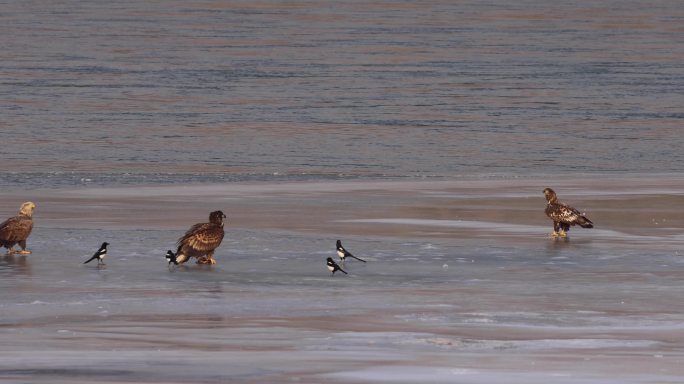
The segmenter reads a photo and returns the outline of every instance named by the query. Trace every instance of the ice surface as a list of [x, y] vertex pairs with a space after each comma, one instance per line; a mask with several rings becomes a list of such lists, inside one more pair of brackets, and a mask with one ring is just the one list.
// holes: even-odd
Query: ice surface
[[[257, 184], [197, 187], [201, 202], [191, 200], [192, 188], [160, 198], [150, 191], [132, 188], [37, 192], [36, 228], [29, 241], [31, 256], [0, 256], [0, 381], [34, 383], [114, 382], [307, 382], [610, 383], [679, 383], [684, 371], [681, 365], [684, 337], [681, 272], [684, 262], [673, 231], [661, 235], [658, 228], [625, 225], [620, 217], [610, 217], [610, 208], [593, 207], [597, 230], [572, 229], [569, 239], [548, 239], [549, 224], [541, 212], [544, 198], [506, 197], [480, 183], [484, 198], [498, 196], [495, 206], [468, 212], [476, 201], [456, 183], [362, 183], [317, 186]], [[227, 235], [216, 255], [218, 265], [210, 267], [189, 264], [170, 270], [163, 255], [190, 224], [204, 219], [211, 206], [228, 212]], [[340, 237], [348, 249], [369, 263], [347, 260], [344, 267], [350, 274], [330, 276], [324, 262]], [[631, 207], [633, 212], [647, 211], [646, 207], [672, 201], [672, 194], [650, 195]], [[82, 264], [105, 239], [110, 245], [106, 265]], [[445, 202], [434, 197], [445, 191], [456, 210], [439, 208]], [[500, 209], [520, 215], [520, 222], [505, 223], [510, 217]]]

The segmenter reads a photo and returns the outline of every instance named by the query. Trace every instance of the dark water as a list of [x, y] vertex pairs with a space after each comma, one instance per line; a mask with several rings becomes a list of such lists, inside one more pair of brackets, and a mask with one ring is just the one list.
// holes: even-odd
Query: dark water
[[561, 170], [576, 173], [682, 172], [683, 168], [684, 32], [684, 9], [679, 1], [478, 1], [376, 2], [181, 1], [9, 1], [0, 9], [0, 129], [2, 186], [18, 187], [165, 182], [390, 177], [547, 174]]

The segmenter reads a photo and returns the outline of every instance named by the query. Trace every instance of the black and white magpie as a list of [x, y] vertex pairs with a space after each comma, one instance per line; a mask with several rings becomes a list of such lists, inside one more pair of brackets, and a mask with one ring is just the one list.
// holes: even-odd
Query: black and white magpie
[[335, 272], [339, 270], [345, 274], [347, 274], [347, 272], [342, 269], [331, 257], [328, 257], [327, 260], [327, 267], [331, 272], [331, 276], [334, 275]]
[[346, 258], [346, 257], [350, 257], [356, 259], [365, 263], [366, 261], [355, 256], [346, 250], [342, 245], [340, 240], [337, 240], [336, 244], [337, 254], [342, 261], [344, 262]]
[[177, 265], [179, 264], [177, 260], [176, 259], [176, 255], [172, 250], [168, 250], [166, 256], [165, 256], [170, 266], [170, 264], [173, 264]]
[[180, 246], [179, 248], [175, 253], [171, 250], [167, 250], [166, 258], [170, 266], [171, 264], [178, 265], [184, 263], [189, 258], [185, 255], [180, 253]]
[[99, 260], [98, 261], [98, 265], [100, 264], [104, 264], [104, 262], [102, 261], [107, 254], [107, 246], [110, 245], [106, 242], [103, 242], [99, 249], [97, 250], [91, 258], [84, 262], [84, 264], [86, 264], [95, 259]]

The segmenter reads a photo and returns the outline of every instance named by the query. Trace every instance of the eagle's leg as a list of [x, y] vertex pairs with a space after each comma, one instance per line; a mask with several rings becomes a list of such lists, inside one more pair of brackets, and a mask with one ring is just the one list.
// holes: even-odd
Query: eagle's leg
[[16, 252], [14, 248], [14, 245], [7, 247], [8, 251], [7, 249], [7, 255], [9, 256], [15, 254]]
[[198, 257], [197, 264], [208, 264], [212, 265], [216, 264], [216, 262], [213, 258], [213, 251], [205, 256]]
[[553, 225], [554, 229], [553, 232], [548, 235], [553, 238], [554, 238], [559, 236], [560, 224], [559, 222], [554, 221]]
[[23, 240], [19, 242], [18, 243], [22, 249], [19, 251], [18, 252], [19, 254], [24, 255], [30, 254], [32, 253], [31, 251], [26, 249], [26, 240]]
[[560, 230], [558, 236], [562, 237], [566, 237], [567, 235], [567, 233], [566, 233], [569, 229], [570, 226], [567, 224], [564, 223], [560, 224]]

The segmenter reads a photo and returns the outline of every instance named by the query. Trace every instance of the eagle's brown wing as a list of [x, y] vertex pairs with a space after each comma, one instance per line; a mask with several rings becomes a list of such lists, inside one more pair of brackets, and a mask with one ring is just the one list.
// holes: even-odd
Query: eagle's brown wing
[[546, 210], [546, 215], [555, 222], [565, 223], [567, 224], [574, 225], [578, 224], [583, 227], [590, 228], [593, 223], [576, 209], [565, 204], [559, 203], [549, 204]]
[[192, 226], [178, 241], [178, 245], [182, 247], [189, 247], [196, 251], [207, 252], [213, 251], [215, 249], [220, 245], [224, 236], [224, 230], [222, 226], [212, 223], [200, 223]]
[[19, 215], [10, 218], [0, 224], [0, 240], [11, 242], [19, 242], [27, 239], [31, 232], [33, 227], [33, 222], [31, 218], [23, 215]]

